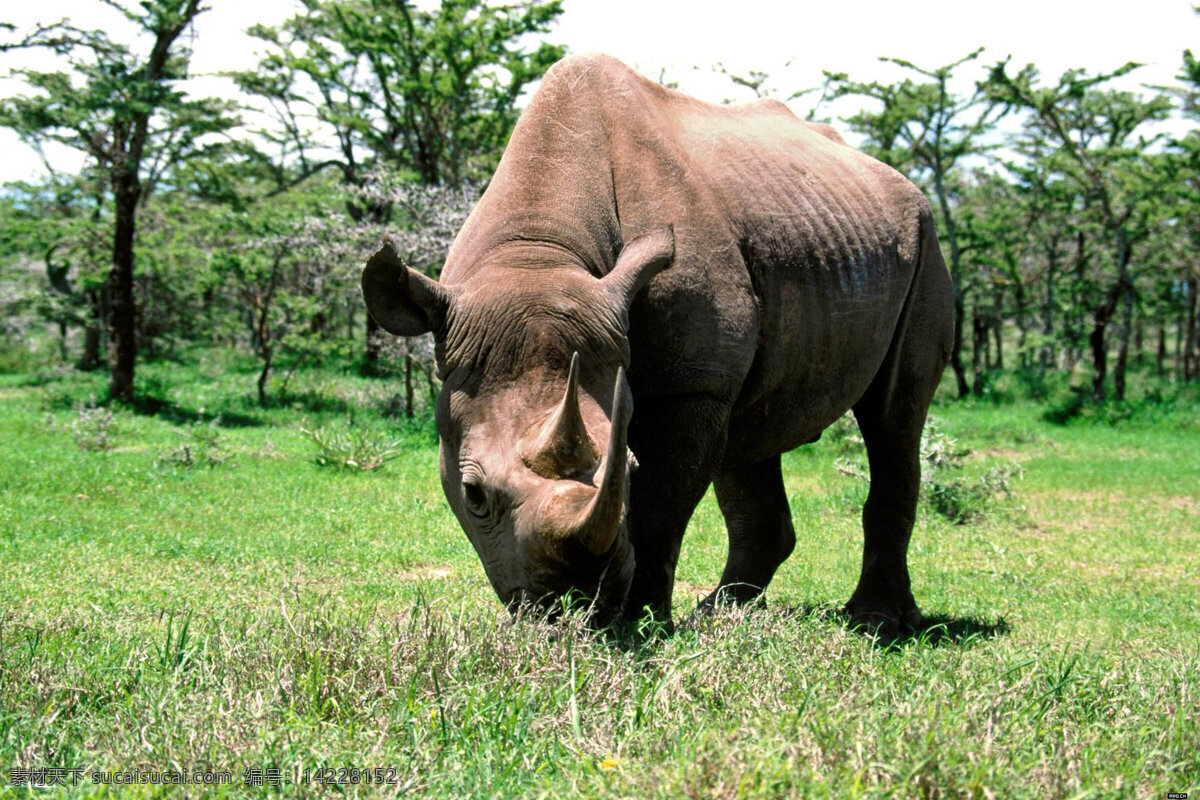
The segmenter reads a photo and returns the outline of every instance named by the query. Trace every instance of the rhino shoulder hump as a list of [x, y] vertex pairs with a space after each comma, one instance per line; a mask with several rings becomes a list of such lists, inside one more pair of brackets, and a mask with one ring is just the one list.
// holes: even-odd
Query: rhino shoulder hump
[[835, 128], [831, 125], [826, 123], [812, 122], [805, 121], [804, 124], [811, 130], [838, 144], [849, 146], [845, 140]]

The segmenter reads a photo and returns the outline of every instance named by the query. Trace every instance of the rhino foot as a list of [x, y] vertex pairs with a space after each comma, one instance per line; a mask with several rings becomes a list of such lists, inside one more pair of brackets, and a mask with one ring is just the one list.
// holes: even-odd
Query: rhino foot
[[892, 638], [917, 631], [921, 627], [922, 617], [914, 601], [910, 599], [902, 603], [889, 603], [852, 598], [844, 608], [844, 613], [848, 615], [852, 626], [860, 628], [866, 632], [886, 638]]

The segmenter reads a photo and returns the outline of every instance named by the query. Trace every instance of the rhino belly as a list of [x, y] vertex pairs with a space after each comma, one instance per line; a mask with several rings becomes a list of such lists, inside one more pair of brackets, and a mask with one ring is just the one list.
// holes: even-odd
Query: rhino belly
[[774, 316], [774, 324], [768, 323], [755, 360], [730, 419], [725, 461], [730, 464], [756, 462], [813, 441], [861, 398], [878, 372], [891, 345], [902, 302], [898, 282], [890, 287], [881, 287], [881, 294], [874, 303], [844, 302], [829, 294], [794, 301]]

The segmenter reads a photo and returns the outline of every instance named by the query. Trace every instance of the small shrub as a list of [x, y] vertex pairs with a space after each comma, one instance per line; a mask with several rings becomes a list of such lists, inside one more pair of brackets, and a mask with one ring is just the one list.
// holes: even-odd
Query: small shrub
[[262, 447], [252, 452], [253, 457], [270, 460], [277, 460], [285, 457], [277, 450], [270, 436], [266, 437]]
[[863, 443], [857, 423], [851, 412], [847, 412], [822, 432], [821, 437], [822, 441], [833, 448], [835, 452], [842, 456], [861, 453]]
[[228, 463], [230, 457], [222, 450], [223, 438], [219, 430], [220, 416], [205, 424], [194, 424], [179, 432], [187, 441], [158, 458], [157, 463], [161, 466], [174, 466], [188, 468], [199, 465], [213, 467]]
[[956, 524], [967, 524], [986, 517], [991, 510], [993, 500], [999, 496], [1011, 497], [1011, 480], [1020, 475], [1020, 469], [1016, 464], [991, 469], [974, 481], [934, 479], [924, 483], [923, 496], [928, 506], [947, 519]]
[[[1011, 481], [1020, 475], [1020, 467], [1014, 464], [993, 468], [974, 480], [950, 478], [951, 474], [961, 470], [971, 450], [940, 430], [935, 421], [930, 418], [923, 432], [920, 448], [921, 470], [921, 499], [929, 508], [956, 524], [966, 524], [984, 518], [992, 509], [993, 501], [1000, 496], [1011, 497]], [[866, 482], [870, 479], [869, 469], [862, 456], [844, 456], [835, 460], [835, 467], [843, 474]]]
[[300, 428], [301, 432], [316, 445], [317, 451], [313, 460], [320, 466], [328, 466], [355, 471], [366, 471], [380, 468], [387, 462], [399, 456], [401, 452], [401, 442], [389, 439], [381, 434], [361, 428], [351, 428], [343, 432]]
[[72, 422], [70, 428], [72, 437], [79, 449], [85, 452], [105, 452], [114, 448], [115, 422], [113, 412], [107, 408], [96, 406], [94, 395], [86, 403], [82, 402], [76, 403], [76, 417]]

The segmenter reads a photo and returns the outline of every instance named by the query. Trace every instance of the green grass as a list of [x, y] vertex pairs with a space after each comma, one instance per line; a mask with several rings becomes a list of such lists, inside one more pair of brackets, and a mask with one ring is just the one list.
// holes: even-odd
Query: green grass
[[[640, 646], [619, 646], [586, 632], [575, 616], [555, 626], [507, 619], [442, 497], [432, 429], [380, 416], [393, 385], [332, 373], [297, 374], [288, 401], [264, 412], [252, 401], [253, 365], [209, 353], [187, 363], [146, 365], [140, 412], [117, 409], [111, 450], [84, 453], [72, 438], [76, 402], [103, 393], [101, 375], [0, 376], [0, 786], [5, 791], [12, 768], [229, 770], [231, 795], [275, 793], [243, 782], [245, 768], [391, 768], [394, 786], [341, 786], [350, 796], [613, 797], [1153, 797], [1200, 790], [1200, 430], [1191, 412], [1128, 418], [1117, 426], [1047, 423], [1037, 405], [943, 405], [934, 410], [943, 430], [971, 448], [969, 474], [1016, 460], [1024, 470], [1013, 495], [979, 523], [958, 526], [923, 510], [910, 551], [915, 593], [933, 626], [914, 638], [887, 644], [848, 629], [835, 611], [854, 587], [861, 551], [858, 517], [866, 486], [834, 469], [838, 443], [826, 440], [784, 458], [799, 545], [772, 584], [765, 609], [725, 612]], [[678, 573], [676, 616], [684, 619], [721, 572], [725, 549], [723, 525], [710, 494], [692, 521]], [[342, 429], [349, 423], [403, 445], [400, 457], [368, 472], [322, 469], [300, 427]], [[221, 461], [184, 467], [163, 458], [219, 413]], [[284, 784], [283, 794], [328, 794], [318, 785]], [[69, 794], [127, 793], [84, 781]], [[142, 795], [197, 793], [195, 789], [142, 786]]]

